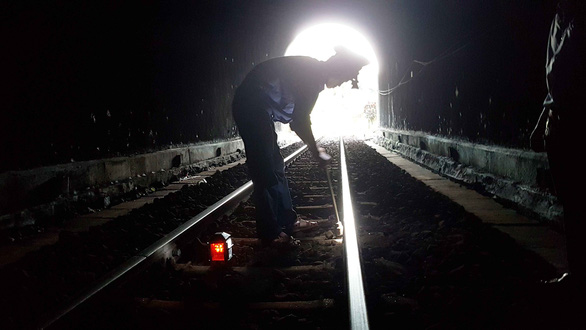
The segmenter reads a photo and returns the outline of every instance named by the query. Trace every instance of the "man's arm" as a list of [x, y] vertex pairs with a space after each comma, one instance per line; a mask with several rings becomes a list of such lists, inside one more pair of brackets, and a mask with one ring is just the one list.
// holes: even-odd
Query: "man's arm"
[[316, 143], [311, 127], [310, 115], [317, 100], [319, 93], [309, 90], [307, 85], [301, 85], [306, 88], [298, 86], [294, 89], [295, 104], [294, 106], [292, 122], [290, 124], [291, 129], [295, 132], [308, 147], [312, 154], [317, 157], [318, 153], [318, 149]]
[[543, 103], [543, 109], [535, 126], [533, 130], [530, 135], [530, 147], [533, 151], [538, 152], [545, 152], [544, 142], [544, 138], [546, 134], [547, 124], [547, 118], [548, 120], [550, 110], [554, 105], [552, 96], [548, 92], [548, 94]]
[[315, 158], [319, 163], [320, 166], [323, 167], [330, 163], [332, 157], [326, 153], [324, 148], [317, 147], [317, 144], [314, 137], [311, 127], [310, 121], [308, 119], [307, 121], [294, 124], [292, 121], [291, 127], [307, 146], [310, 151]]
[[545, 151], [544, 148], [544, 138], [546, 126], [546, 123], [548, 115], [549, 114], [545, 113], [549, 111], [548, 107], [544, 107], [536, 124], [530, 136], [530, 146], [533, 151], [537, 152], [541, 152]]
[[290, 124], [291, 128], [301, 139], [305, 143], [312, 154], [317, 157], [319, 151], [311, 128], [311, 123], [309, 119], [305, 120], [295, 120]]
[[295, 132], [308, 147], [313, 156], [319, 161], [321, 167], [328, 164], [331, 158], [325, 151], [323, 148], [318, 148], [311, 126], [310, 114], [312, 111], [321, 90], [323, 90], [323, 84], [313, 83], [311, 79], [307, 81], [304, 80], [302, 83], [293, 84], [293, 91], [295, 103], [292, 118], [290, 125], [291, 129]]

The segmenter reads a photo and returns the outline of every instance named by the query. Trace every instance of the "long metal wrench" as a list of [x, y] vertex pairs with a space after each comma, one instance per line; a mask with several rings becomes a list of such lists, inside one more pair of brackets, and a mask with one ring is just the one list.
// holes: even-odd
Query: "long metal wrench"
[[336, 217], [338, 228], [340, 232], [339, 233], [341, 236], [343, 233], [343, 226], [340, 220], [339, 214], [333, 188], [332, 181], [331, 182], [330, 167], [328, 166], [327, 165], [324, 169], [326, 173], [330, 190], [331, 195]]

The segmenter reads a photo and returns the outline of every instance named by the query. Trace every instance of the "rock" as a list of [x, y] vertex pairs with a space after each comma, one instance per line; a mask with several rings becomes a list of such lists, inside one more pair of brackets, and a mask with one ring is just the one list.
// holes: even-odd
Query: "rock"
[[388, 308], [397, 311], [407, 311], [411, 312], [415, 311], [419, 309], [419, 305], [416, 299], [406, 297], [398, 295], [394, 293], [389, 293], [387, 294], [382, 294], [381, 297], [382, 300]]
[[406, 271], [404, 267], [400, 264], [396, 262], [390, 261], [382, 257], [373, 260], [376, 266], [377, 265], [383, 267], [386, 271], [390, 272], [396, 275], [403, 275]]
[[104, 197], [103, 202], [103, 206], [104, 208], [108, 208], [111, 204], [111, 201], [109, 196], [105, 196], [107, 197]]

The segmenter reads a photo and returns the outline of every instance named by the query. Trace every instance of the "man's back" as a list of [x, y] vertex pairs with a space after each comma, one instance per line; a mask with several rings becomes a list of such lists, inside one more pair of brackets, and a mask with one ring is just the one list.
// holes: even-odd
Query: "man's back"
[[246, 111], [268, 111], [276, 122], [290, 123], [294, 118], [301, 120], [307, 120], [319, 93], [324, 89], [325, 80], [324, 63], [313, 58], [302, 56], [292, 56], [274, 58], [259, 64], [246, 76], [243, 82], [238, 88], [235, 98], [235, 111], [241, 111], [240, 106], [245, 104]]

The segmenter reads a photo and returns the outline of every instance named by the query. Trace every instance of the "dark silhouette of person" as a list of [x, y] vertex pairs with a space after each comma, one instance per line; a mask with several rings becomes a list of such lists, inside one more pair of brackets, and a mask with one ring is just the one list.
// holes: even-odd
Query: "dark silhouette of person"
[[254, 185], [253, 200], [256, 210], [256, 225], [258, 238], [265, 244], [294, 242], [291, 236], [297, 227], [316, 224], [303, 220], [298, 220], [297, 215], [293, 208], [289, 189], [284, 170], [284, 162], [278, 145], [274, 122], [288, 123], [293, 131], [298, 135], [321, 166], [326, 166], [331, 158], [324, 149], [317, 146], [311, 127], [310, 115], [320, 92], [324, 89], [324, 84], [330, 89], [350, 80], [355, 81], [361, 68], [368, 63], [366, 59], [343, 48], [336, 48], [336, 53], [325, 62], [307, 56], [287, 56], [270, 59], [257, 65], [245, 78], [236, 91], [232, 106], [233, 116], [245, 146], [248, 171]]
[[572, 282], [583, 287], [586, 276], [586, 215], [584, 205], [584, 190], [586, 182], [581, 162], [577, 154], [583, 152], [578, 147], [582, 142], [578, 139], [583, 128], [586, 106], [585, 97], [586, 87], [584, 81], [584, 40], [584, 1], [560, 1], [555, 16], [551, 24], [547, 47], [546, 72], [547, 95], [543, 104], [543, 110], [536, 126], [531, 135], [531, 146], [534, 151], [546, 151], [556, 193], [563, 207], [563, 229], [566, 238], [567, 256], [569, 274], [564, 274], [561, 278], [573, 278]]

